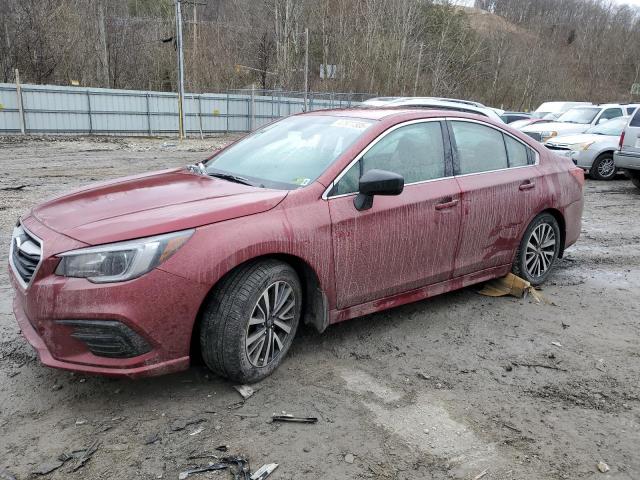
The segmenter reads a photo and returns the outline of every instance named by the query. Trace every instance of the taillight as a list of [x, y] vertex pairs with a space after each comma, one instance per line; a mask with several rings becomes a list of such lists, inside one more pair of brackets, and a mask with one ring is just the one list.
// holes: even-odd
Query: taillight
[[585, 177], [584, 172], [581, 168], [573, 168], [568, 172], [576, 179], [578, 183], [581, 187], [584, 186], [585, 181]]
[[620, 137], [619, 142], [619, 150], [623, 149], [622, 148], [625, 136], [625, 131], [623, 130]]

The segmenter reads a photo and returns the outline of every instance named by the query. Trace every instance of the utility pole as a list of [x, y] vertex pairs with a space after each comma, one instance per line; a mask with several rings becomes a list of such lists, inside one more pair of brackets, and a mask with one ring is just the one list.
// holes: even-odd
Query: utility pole
[[185, 127], [184, 123], [185, 118], [184, 105], [184, 63], [183, 40], [182, 27], [181, 0], [175, 0], [176, 12], [177, 51], [178, 61], [178, 90], [179, 88], [178, 97], [179, 123], [179, 137], [181, 141], [185, 136]]
[[308, 102], [308, 81], [309, 59], [309, 29], [305, 27], [305, 59], [304, 82], [304, 111], [307, 112]]
[[193, 3], [193, 51], [194, 51], [193, 55], [194, 61], [197, 55], [197, 27], [198, 23], [197, 18], [197, 3]]
[[417, 93], [418, 84], [420, 71], [421, 67], [421, 63], [424, 45], [424, 43], [421, 43], [419, 53], [416, 75], [414, 86], [413, 95], [415, 97]]

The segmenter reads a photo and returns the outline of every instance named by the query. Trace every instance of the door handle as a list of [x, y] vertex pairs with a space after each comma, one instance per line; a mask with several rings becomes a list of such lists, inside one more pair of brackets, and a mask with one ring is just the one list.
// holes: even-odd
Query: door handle
[[451, 197], [444, 199], [444, 201], [435, 205], [435, 209], [438, 210], [442, 210], [455, 207], [459, 202], [459, 200], [457, 199], [453, 199]]
[[519, 185], [519, 190], [523, 191], [530, 190], [535, 188], [535, 184], [529, 180], [528, 180]]

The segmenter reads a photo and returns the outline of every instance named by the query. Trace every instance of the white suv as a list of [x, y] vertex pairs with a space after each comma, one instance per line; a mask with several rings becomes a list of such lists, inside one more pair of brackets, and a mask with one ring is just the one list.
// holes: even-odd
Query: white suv
[[560, 116], [557, 121], [553, 122], [534, 124], [523, 127], [521, 131], [538, 141], [543, 143], [556, 136], [582, 133], [593, 126], [597, 125], [611, 119], [627, 115], [630, 108], [635, 109], [636, 105], [605, 104], [599, 105], [574, 107]]
[[615, 166], [622, 169], [631, 180], [636, 187], [640, 189], [640, 109], [639, 107], [622, 133], [619, 144], [619, 150], [614, 153], [614, 158]]

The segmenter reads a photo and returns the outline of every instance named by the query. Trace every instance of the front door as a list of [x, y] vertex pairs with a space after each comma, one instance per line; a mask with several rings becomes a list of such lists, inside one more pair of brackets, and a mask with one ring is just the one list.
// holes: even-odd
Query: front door
[[[379, 299], [451, 278], [460, 224], [460, 208], [459, 187], [453, 176], [448, 139], [445, 143], [446, 127], [444, 122], [430, 120], [414, 122], [394, 127], [374, 141], [337, 180], [328, 198], [332, 223], [334, 258], [336, 276], [337, 308], [344, 308]], [[387, 170], [403, 175], [405, 182], [404, 192], [397, 196], [375, 196], [371, 210], [358, 211], [353, 205], [361, 175], [371, 169]]]

